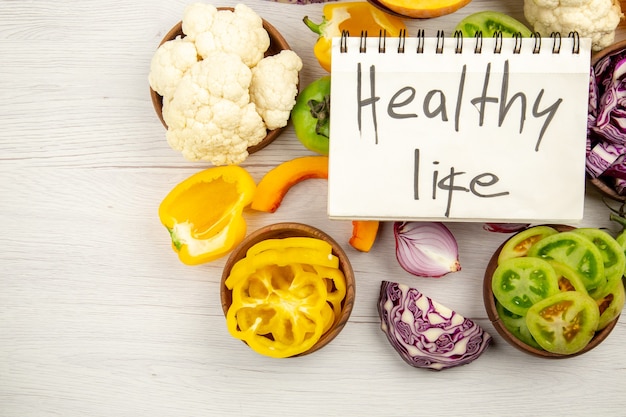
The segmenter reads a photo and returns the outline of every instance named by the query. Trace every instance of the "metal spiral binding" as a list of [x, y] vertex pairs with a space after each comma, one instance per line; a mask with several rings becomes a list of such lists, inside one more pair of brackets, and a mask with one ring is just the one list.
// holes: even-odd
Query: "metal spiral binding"
[[379, 53], [385, 53], [386, 51], [386, 36], [387, 34], [386, 29], [382, 29], [384, 30], [380, 30], [379, 35], [379, 45], [378, 49]]
[[580, 52], [580, 41], [579, 34], [577, 31], [573, 31], [569, 33], [568, 37], [569, 37], [573, 39], [573, 43], [572, 52], [574, 54], [579, 54]]
[[416, 51], [419, 55], [420, 54], [424, 52], [424, 46], [425, 32], [423, 29], [419, 29], [417, 35], [417, 47]]
[[456, 43], [455, 50], [454, 48], [456, 54], [462, 53], [463, 49], [463, 36], [461, 31], [460, 30], [456, 30], [454, 34], [454, 36]]
[[361, 53], [365, 53], [367, 51], [366, 44], [367, 35], [367, 31], [361, 31], [360, 42], [359, 52]]
[[503, 39], [502, 31], [496, 31], [494, 34], [495, 43], [494, 48], [494, 54], [500, 54], [502, 49], [502, 37]]
[[516, 32], [514, 36], [515, 38], [515, 44], [513, 49], [513, 53], [515, 54], [519, 54], [521, 52], [522, 42], [522, 38], [521, 33], [517, 32]]
[[340, 53], [346, 53], [348, 52], [347, 43], [347, 39], [349, 36], [349, 32], [346, 30], [342, 30], [340, 41], [340, 48], [339, 46]]
[[[445, 36], [443, 30], [437, 30], [435, 53], [440, 54], [444, 53]], [[558, 32], [554, 32], [549, 35], [552, 40], [552, 53], [559, 54], [561, 50], [561, 34]], [[578, 32], [572, 30], [567, 37], [573, 39], [572, 54], [580, 54], [580, 38]], [[537, 54], [541, 52], [542, 44], [541, 46], [542, 38], [539, 32], [533, 32], [530, 37], [534, 43], [532, 53]], [[419, 29], [417, 33], [417, 44], [416, 53], [420, 54], [424, 53], [425, 39], [425, 30]], [[458, 54], [463, 52], [463, 36], [461, 31], [457, 30], [454, 34], [455, 42], [454, 52]], [[378, 50], [379, 53], [385, 53], [387, 44], [387, 34], [386, 30], [381, 30], [378, 35], [379, 39]], [[497, 54], [501, 53], [502, 49], [503, 35], [501, 31], [496, 31], [494, 34], [495, 43], [493, 53]], [[478, 54], [482, 53], [483, 43], [483, 35], [480, 30], [474, 35], [475, 41], [474, 53]], [[398, 44], [397, 53], [405, 53], [406, 29], [402, 29], [398, 36]], [[347, 30], [343, 30], [341, 34], [340, 45], [339, 49], [341, 53], [348, 53], [347, 39], [350, 35]], [[521, 54], [523, 39], [521, 33], [514, 34], [515, 41], [513, 49], [513, 54]], [[367, 31], [361, 31], [359, 46], [359, 52], [364, 54], [367, 50]]]
[[478, 31], [475, 35], [476, 42], [475, 44], [474, 53], [480, 54], [482, 51], [482, 39], [483, 41], [482, 31]]
[[552, 32], [549, 36], [553, 39], [553, 43], [552, 52], [556, 54], [556, 53], [560, 53], [561, 43], [561, 37], [560, 33], [556, 32]]
[[402, 29], [400, 32], [399, 36], [398, 53], [404, 53], [405, 49], [406, 31], [406, 29]]
[[536, 32], [534, 32], [531, 34], [531, 38], [534, 38], [534, 41], [533, 54], [538, 54], [541, 50], [541, 37], [540, 33]]

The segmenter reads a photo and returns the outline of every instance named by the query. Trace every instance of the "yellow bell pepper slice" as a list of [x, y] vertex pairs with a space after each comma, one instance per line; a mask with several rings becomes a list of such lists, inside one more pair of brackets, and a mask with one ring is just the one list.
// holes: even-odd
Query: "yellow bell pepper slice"
[[319, 239], [296, 237], [264, 240], [254, 245], [247, 251], [246, 256], [235, 263], [224, 284], [231, 290], [232, 300], [226, 315], [227, 327], [231, 335], [246, 342], [252, 349], [261, 354], [278, 358], [293, 356], [307, 351], [331, 328], [341, 313], [341, 305], [346, 293], [345, 277], [339, 267], [338, 258], [332, 254], [332, 247]]
[[190, 265], [195, 265], [212, 261], [225, 255], [245, 237], [247, 227], [243, 215], [243, 209], [251, 203], [257, 185], [251, 175], [243, 167], [232, 165], [210, 168], [196, 173], [175, 186], [160, 204], [158, 213], [160, 220], [170, 233], [173, 248], [183, 263]]
[[312, 22], [306, 15], [303, 19], [304, 23], [314, 32], [320, 35], [314, 47], [314, 54], [325, 71], [331, 72], [331, 60], [332, 38], [341, 36], [343, 30], [347, 30], [351, 36], [359, 36], [362, 31], [367, 31], [369, 36], [379, 36], [381, 31], [386, 31], [387, 37], [397, 37], [402, 29], [406, 29], [404, 22], [399, 18], [386, 13], [366, 1], [327, 3], [323, 9], [323, 21], [319, 24]]

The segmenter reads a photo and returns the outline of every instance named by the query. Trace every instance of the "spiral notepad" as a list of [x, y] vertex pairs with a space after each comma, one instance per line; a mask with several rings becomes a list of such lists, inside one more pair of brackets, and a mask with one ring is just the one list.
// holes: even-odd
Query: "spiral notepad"
[[587, 110], [591, 47], [590, 39], [578, 38], [578, 34], [505, 38], [501, 36], [464, 38], [459, 35], [445, 37], [441, 31], [429, 38], [420, 30], [413, 38], [403, 33], [399, 37], [343, 35], [333, 40], [332, 60], [328, 214], [331, 218], [348, 219], [531, 222], [542, 221], [575, 222], [583, 218]]

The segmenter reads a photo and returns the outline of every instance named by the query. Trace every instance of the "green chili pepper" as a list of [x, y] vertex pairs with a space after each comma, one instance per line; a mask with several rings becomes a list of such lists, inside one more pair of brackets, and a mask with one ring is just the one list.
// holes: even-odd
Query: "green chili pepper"
[[329, 151], [330, 98], [330, 76], [324, 76], [305, 87], [298, 96], [291, 115], [296, 135], [302, 144], [308, 149], [314, 152], [324, 155], [328, 155]]

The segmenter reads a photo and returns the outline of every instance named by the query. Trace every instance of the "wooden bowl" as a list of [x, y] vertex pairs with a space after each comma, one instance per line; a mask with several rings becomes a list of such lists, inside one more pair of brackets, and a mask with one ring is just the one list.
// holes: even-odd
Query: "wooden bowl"
[[[603, 329], [597, 332], [591, 341], [581, 350], [573, 354], [568, 355], [553, 353], [530, 346], [521, 341], [506, 328], [500, 318], [496, 308], [496, 302], [492, 290], [492, 277], [498, 265], [498, 257], [503, 247], [507, 243], [504, 241], [492, 256], [487, 266], [484, 277], [483, 286], [483, 299], [487, 314], [494, 327], [500, 336], [512, 346], [521, 351], [534, 356], [550, 359], [562, 359], [574, 357], [585, 353], [598, 346], [611, 332], [619, 320], [619, 316], [611, 322]], [[551, 225], [550, 226], [561, 232], [575, 229], [574, 227], [565, 225]]]
[[237, 261], [245, 257], [247, 250], [257, 243], [269, 239], [278, 239], [290, 237], [310, 237], [324, 240], [332, 245], [332, 253], [339, 258], [339, 269], [344, 273], [346, 281], [346, 294], [342, 304], [341, 314], [330, 329], [308, 350], [292, 357], [302, 356], [316, 351], [327, 345], [341, 332], [348, 320], [353, 308], [355, 296], [355, 280], [354, 273], [346, 253], [334, 239], [324, 232], [314, 227], [299, 223], [278, 223], [263, 227], [252, 233], [233, 250], [225, 265], [221, 279], [220, 292], [222, 307], [225, 317], [232, 302], [232, 292], [226, 287], [225, 282], [228, 277], [233, 266]]
[[[622, 202], [626, 202], [626, 196], [618, 194], [617, 192], [611, 183], [610, 179], [601, 177], [599, 178], [591, 178], [590, 181], [603, 195], [614, 200]], [[599, 51], [592, 54], [591, 61], [592, 67], [596, 65], [601, 59], [607, 56], [626, 48], [626, 39], [615, 43]]]
[[[262, 19], [264, 28], [268, 33], [270, 40], [269, 49], [265, 52], [265, 56], [271, 56], [279, 53], [283, 50], [287, 50], [291, 49], [288, 43], [276, 28], [264, 19]], [[285, 127], [272, 130], [268, 130], [265, 138], [258, 144], [248, 148], [248, 153], [251, 154], [261, 150], [272, 142], [281, 134]], [[150, 87], [150, 94], [152, 103], [156, 113], [163, 126], [167, 129], [167, 125], [162, 116], [163, 97]], [[163, 38], [159, 45], [160, 46], [164, 43], [177, 37], [186, 37], [182, 30], [182, 21], [176, 24]], [[218, 7], [217, 10], [227, 10], [234, 11], [233, 7]]]

